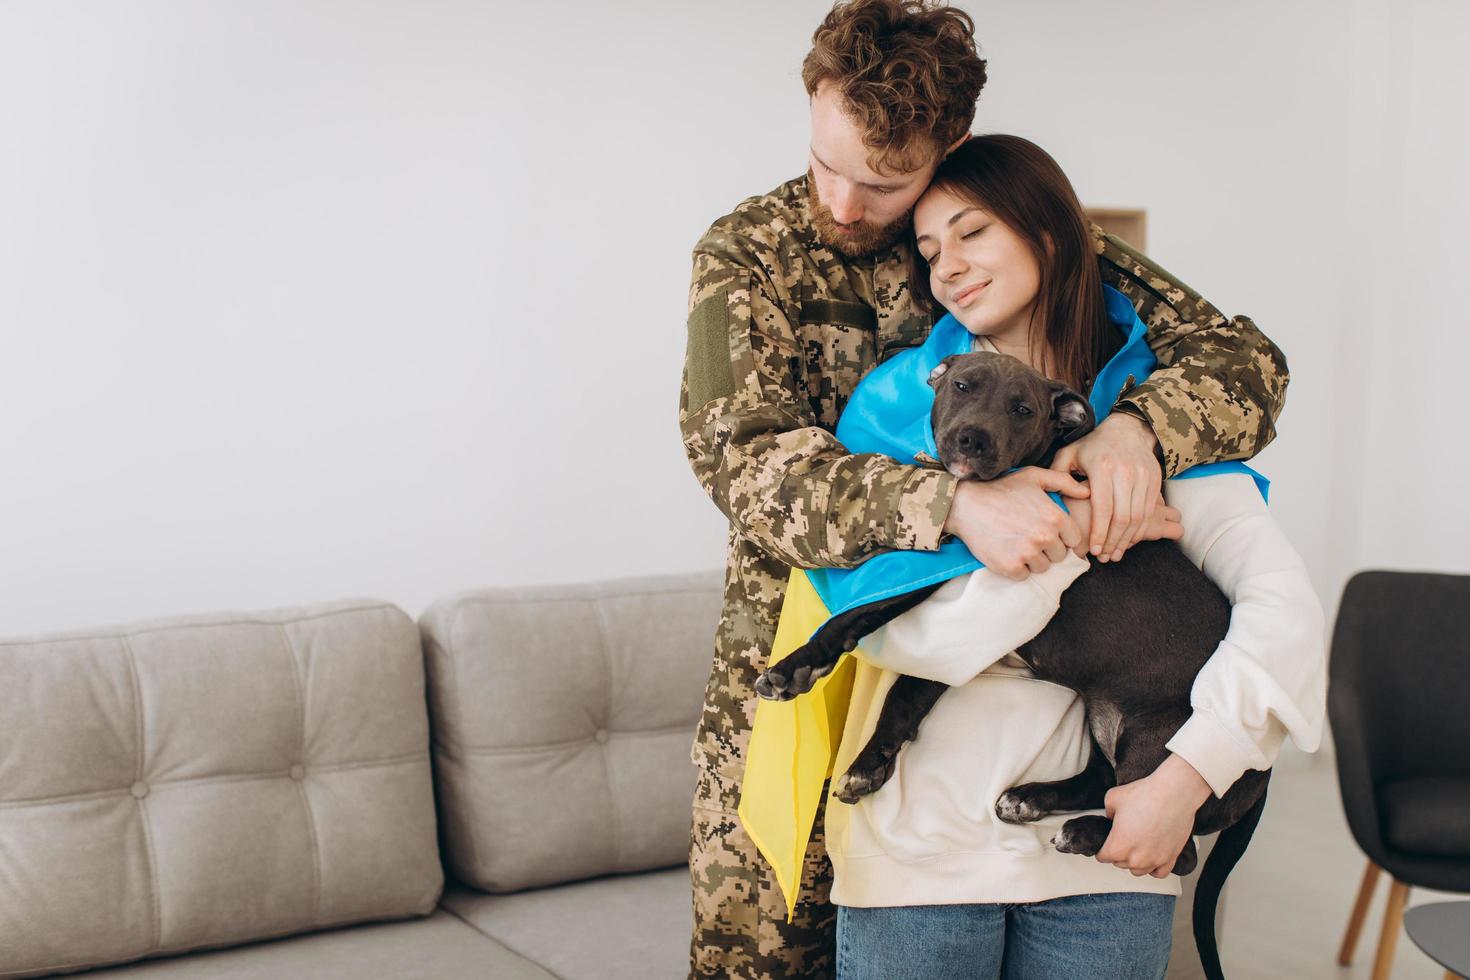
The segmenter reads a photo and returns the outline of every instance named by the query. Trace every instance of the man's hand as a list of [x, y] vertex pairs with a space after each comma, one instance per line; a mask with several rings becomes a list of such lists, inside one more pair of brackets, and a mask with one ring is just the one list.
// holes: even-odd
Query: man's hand
[[1094, 430], [1076, 442], [1062, 448], [1054, 458], [1050, 468], [1061, 473], [1079, 472], [1086, 476], [1091, 490], [1092, 516], [1088, 548], [1100, 561], [1119, 560], [1126, 549], [1142, 539], [1143, 529], [1159, 496], [1163, 473], [1153, 452], [1158, 440], [1147, 424], [1138, 418], [1123, 412], [1113, 412]]
[[1083, 539], [1076, 523], [1045, 494], [1052, 490], [1073, 498], [1085, 498], [1089, 492], [1087, 486], [1075, 480], [1065, 471], [1027, 467], [990, 482], [960, 481], [943, 532], [955, 534], [985, 566], [1008, 578], [1023, 579], [1033, 572], [1041, 572], [1065, 558], [1067, 549], [1078, 546]]
[[1147, 874], [1161, 879], [1170, 873], [1192, 830], [1196, 812], [1213, 791], [1190, 763], [1171, 753], [1151, 775], [1139, 780], [1114, 787], [1105, 796], [1105, 814], [1115, 822], [1096, 860], [1130, 870], [1135, 877]]

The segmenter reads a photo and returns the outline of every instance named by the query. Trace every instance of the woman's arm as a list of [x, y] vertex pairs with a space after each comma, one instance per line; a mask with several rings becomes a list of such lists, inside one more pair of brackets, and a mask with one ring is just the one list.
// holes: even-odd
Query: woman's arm
[[1249, 768], [1264, 770], [1271, 766], [1287, 733], [1302, 750], [1314, 751], [1320, 742], [1325, 712], [1326, 668], [1324, 615], [1303, 563], [1246, 474], [1169, 480], [1165, 485], [1166, 499], [1180, 510], [1186, 530], [1180, 548], [1220, 587], [1232, 606], [1228, 632], [1197, 677], [1191, 692], [1192, 716], [1166, 745], [1203, 775], [1218, 798]]
[[1250, 476], [1233, 474], [1166, 481], [1163, 489], [1168, 502], [1179, 509], [1186, 530], [1180, 547], [1221, 589], [1233, 606], [1227, 634], [1200, 672], [1191, 691], [1192, 716], [1167, 744], [1172, 753], [1151, 775], [1107, 791], [1105, 807], [1114, 827], [1096, 859], [1142, 875], [1166, 876], [1192, 830], [1195, 812], [1211, 793], [1221, 797], [1247, 768], [1269, 769], [1286, 734], [1308, 752], [1319, 744], [1325, 711], [1325, 632], [1322, 610], [1301, 561], [1265, 505]]
[[[949, 581], [920, 604], [865, 638], [854, 655], [880, 668], [956, 686], [967, 682], [1041, 632], [1058, 610], [1062, 593], [1087, 569], [1085, 538], [1059, 562], [1023, 580], [1008, 579], [986, 568]], [[1143, 530], [1146, 540], [1177, 539], [1182, 533], [1179, 511], [1161, 503]], [[1069, 500], [1067, 520], [1085, 528], [1090, 518], [1089, 500]]]
[[894, 619], [862, 640], [854, 655], [879, 668], [956, 686], [967, 682], [1042, 631], [1058, 609], [1062, 592], [1088, 567], [1088, 562], [1069, 551], [1063, 560], [1023, 580], [1008, 579], [986, 568], [949, 580], [917, 606]]

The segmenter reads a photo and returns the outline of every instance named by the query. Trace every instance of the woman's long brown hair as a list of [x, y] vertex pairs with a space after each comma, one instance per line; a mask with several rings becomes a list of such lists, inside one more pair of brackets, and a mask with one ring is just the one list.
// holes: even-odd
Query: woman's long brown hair
[[[1121, 345], [1121, 336], [1107, 316], [1100, 273], [1089, 225], [1072, 186], [1055, 160], [1037, 145], [1019, 136], [997, 134], [973, 137], [942, 161], [931, 184], [989, 212], [1027, 242], [1038, 264], [1041, 279], [1033, 318], [1030, 342], [1033, 363], [1046, 365], [1043, 372], [1086, 394], [1094, 376]], [[931, 311], [936, 304], [929, 286], [930, 269], [914, 248], [911, 252], [909, 283], [918, 304]]]

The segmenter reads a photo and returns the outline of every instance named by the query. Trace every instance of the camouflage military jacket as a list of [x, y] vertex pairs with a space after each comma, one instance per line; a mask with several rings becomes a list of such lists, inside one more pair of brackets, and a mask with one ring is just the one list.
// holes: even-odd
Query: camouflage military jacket
[[[850, 259], [821, 244], [812, 225], [807, 180], [803, 177], [740, 204], [733, 213], [715, 222], [695, 247], [679, 419], [686, 453], [699, 482], [730, 521], [723, 607], [702, 716], [691, 755], [696, 764], [733, 776], [741, 773], [756, 701], [752, 685], [771, 648], [790, 567], [853, 567], [882, 549], [937, 549], [957, 481], [944, 470], [905, 465], [883, 455], [850, 455], [832, 433], [854, 386], [870, 368], [896, 351], [923, 343], [933, 320], [915, 307], [906, 284], [907, 242], [868, 258]], [[1245, 317], [1229, 318], [1120, 240], [1096, 232], [1103, 280], [1129, 296], [1146, 325], [1161, 368], [1123, 394], [1116, 408], [1148, 421], [1160, 442], [1166, 477], [1200, 462], [1251, 457], [1271, 440], [1288, 381], [1283, 354]]]

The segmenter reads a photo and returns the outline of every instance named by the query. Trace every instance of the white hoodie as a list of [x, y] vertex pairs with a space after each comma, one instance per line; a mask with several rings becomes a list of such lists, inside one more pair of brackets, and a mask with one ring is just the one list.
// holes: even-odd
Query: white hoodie
[[[1039, 901], [1074, 894], [1128, 891], [1179, 894], [1178, 876], [1158, 879], [1057, 850], [1048, 841], [1073, 813], [1057, 814], [1025, 826], [1002, 823], [992, 809], [1000, 793], [1018, 784], [1066, 778], [1084, 769], [1091, 747], [1081, 698], [1070, 689], [1036, 679], [1013, 650], [1040, 632], [1055, 614], [1062, 593], [1089, 565], [1072, 554], [1065, 562], [1019, 582], [983, 569], [947, 582], [924, 602], [862, 641], [861, 656], [882, 671], [860, 672], [833, 771], [841, 775], [872, 734], [887, 691], [901, 672], [951, 684], [899, 756], [894, 777], [876, 793], [851, 806], [829, 796], [826, 808], [826, 844], [835, 869], [832, 902], [853, 907]], [[1222, 590], [1233, 606], [1228, 633], [1199, 674], [1191, 692], [1192, 717], [1168, 743], [1221, 796], [1247, 768], [1269, 769], [1286, 734], [1304, 751], [1314, 751], [1320, 742], [1325, 706], [1325, 634], [1323, 614], [1304, 567], [1247, 474], [1165, 480], [1164, 499], [1180, 511], [1185, 534], [1179, 546]]]

